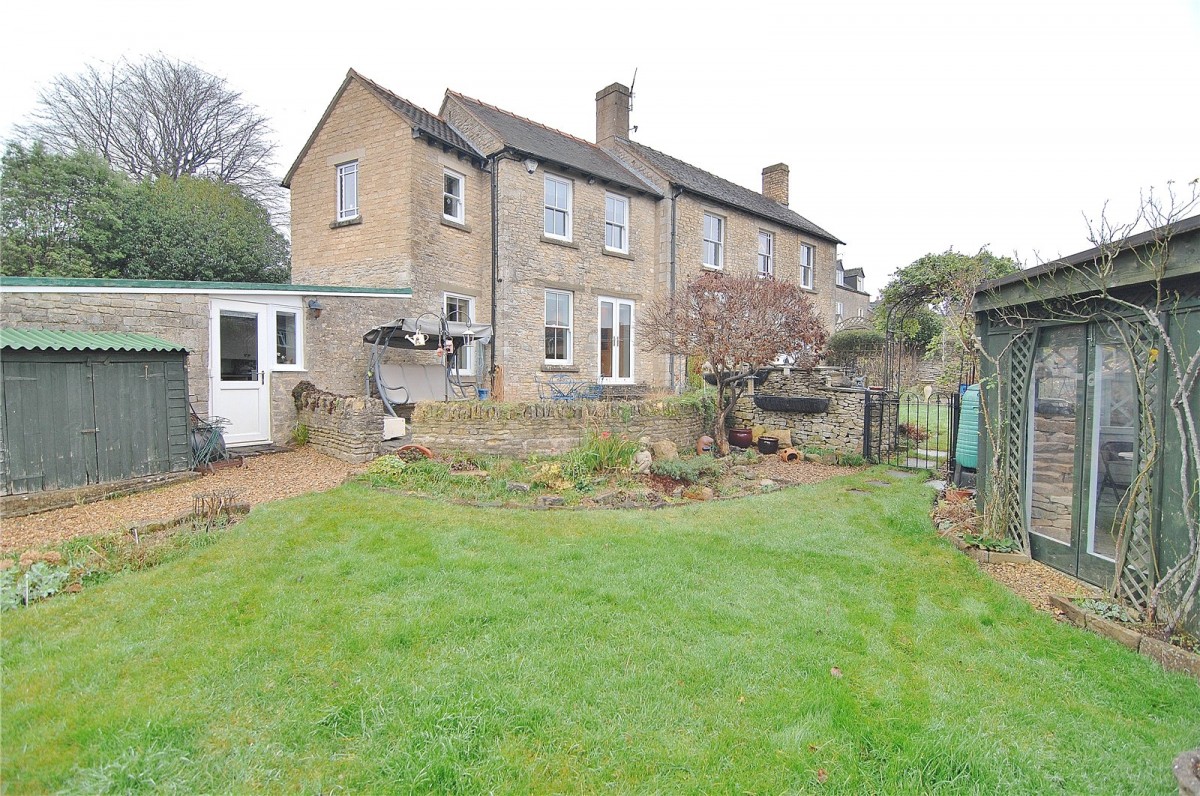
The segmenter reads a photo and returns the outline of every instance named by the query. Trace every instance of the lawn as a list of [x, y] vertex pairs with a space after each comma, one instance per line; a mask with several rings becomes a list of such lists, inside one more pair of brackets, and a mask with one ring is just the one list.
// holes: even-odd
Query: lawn
[[468, 508], [395, 495], [360, 484], [260, 507], [217, 542], [166, 563], [4, 616], [2, 776], [6, 792], [76, 791], [527, 792], [920, 793], [1035, 792], [1172, 793], [1171, 758], [1200, 742], [1200, 687], [1104, 639], [1055, 623], [993, 583], [930, 530], [928, 487], [878, 470], [751, 498], [650, 511], [539, 511]]

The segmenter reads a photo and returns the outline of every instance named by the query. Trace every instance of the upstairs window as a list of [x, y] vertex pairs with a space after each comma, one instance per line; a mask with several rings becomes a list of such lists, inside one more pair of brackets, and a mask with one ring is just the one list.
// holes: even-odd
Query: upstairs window
[[843, 319], [844, 315], [844, 304], [841, 302], [835, 302], [835, 323], [841, 323]]
[[718, 216], [705, 213], [703, 219], [703, 265], [712, 268], [723, 268], [724, 219]]
[[815, 251], [813, 247], [807, 244], [801, 244], [800, 249], [800, 286], [809, 290], [813, 288], [814, 280]]
[[544, 234], [548, 237], [569, 241], [571, 237], [572, 219], [572, 186], [569, 180], [547, 174], [544, 183]]
[[605, 248], [609, 250], [624, 253], [628, 253], [628, 198], [607, 193], [605, 211]]
[[444, 177], [443, 218], [460, 223], [465, 223], [464, 195], [465, 181], [463, 175], [445, 169]]
[[836, 274], [836, 284], [839, 286], [846, 286], [845, 273], [844, 267], [839, 263], [837, 267]]
[[336, 201], [337, 221], [343, 221], [356, 218], [359, 214], [357, 196], [357, 160], [336, 166]]
[[772, 277], [774, 273], [773, 244], [773, 234], [765, 231], [760, 231], [758, 235], [758, 277], [763, 278]]

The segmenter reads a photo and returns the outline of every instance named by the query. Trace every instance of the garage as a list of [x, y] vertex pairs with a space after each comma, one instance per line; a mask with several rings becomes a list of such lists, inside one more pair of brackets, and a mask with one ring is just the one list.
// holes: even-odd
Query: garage
[[0, 329], [0, 418], [0, 492], [9, 496], [85, 486], [186, 470], [190, 467], [186, 348], [144, 334]]

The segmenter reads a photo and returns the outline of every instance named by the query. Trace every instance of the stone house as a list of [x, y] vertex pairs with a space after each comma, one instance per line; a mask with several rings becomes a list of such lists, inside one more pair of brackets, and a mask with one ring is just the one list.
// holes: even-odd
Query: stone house
[[382, 288], [401, 284], [413, 288], [412, 310], [491, 324], [495, 344], [466, 354], [459, 373], [509, 399], [538, 398], [539, 384], [557, 373], [598, 385], [609, 396], [669, 390], [681, 382], [683, 364], [644, 349], [637, 335], [638, 308], [707, 269], [794, 280], [806, 289], [832, 330], [838, 303], [837, 238], [788, 207], [788, 167], [782, 163], [763, 169], [763, 192], [746, 189], [629, 138], [629, 88], [615, 83], [596, 94], [596, 142], [590, 142], [448, 89], [437, 114], [424, 110], [351, 70], [284, 180], [292, 196], [293, 275], [296, 280]]
[[865, 290], [865, 274], [862, 268], [846, 269], [840, 259], [836, 263], [833, 316], [835, 329], [850, 328], [867, 328], [873, 313], [870, 294]]

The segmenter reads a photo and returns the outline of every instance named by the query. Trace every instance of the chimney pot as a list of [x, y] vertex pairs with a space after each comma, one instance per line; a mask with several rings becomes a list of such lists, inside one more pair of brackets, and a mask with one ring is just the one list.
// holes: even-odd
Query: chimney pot
[[788, 206], [789, 198], [789, 167], [783, 163], [779, 163], [763, 168], [762, 173], [762, 192], [763, 196], [779, 203], [784, 206]]
[[629, 88], [619, 83], [614, 83], [596, 93], [596, 144], [602, 144], [613, 138], [628, 138], [629, 130], [630, 101], [631, 93]]

